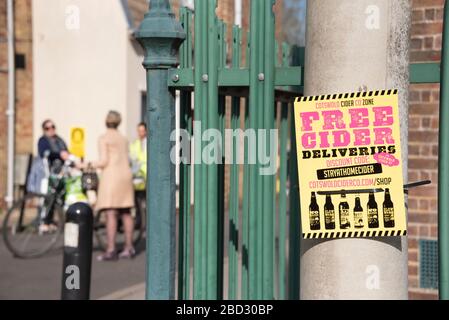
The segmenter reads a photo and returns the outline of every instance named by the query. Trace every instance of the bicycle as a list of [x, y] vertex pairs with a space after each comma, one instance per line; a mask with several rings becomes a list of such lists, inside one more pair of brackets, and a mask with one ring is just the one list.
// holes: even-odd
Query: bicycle
[[[65, 163], [62, 167], [54, 166], [48, 175], [48, 191], [46, 194], [34, 193], [25, 193], [24, 197], [20, 199], [9, 209], [3, 222], [3, 237], [5, 244], [8, 249], [15, 257], [22, 258], [36, 258], [42, 256], [54, 248], [63, 233], [64, 220], [64, 208], [66, 192], [65, 183], [65, 178], [69, 176], [69, 164]], [[43, 226], [50, 226], [47, 231]]]
[[[85, 202], [90, 204], [85, 190], [81, 189], [81, 175], [74, 170], [74, 160], [70, 160], [61, 165], [56, 165], [48, 172], [48, 190], [47, 194], [39, 193], [27, 193], [12, 206], [8, 211], [3, 222], [3, 237], [6, 247], [15, 257], [26, 259], [41, 257], [56, 247], [64, 231], [65, 213], [69, 206], [77, 202]], [[106, 244], [106, 231], [105, 214], [97, 211], [94, 215], [94, 234], [99, 249], [104, 249]], [[136, 246], [141, 240], [145, 231], [145, 209], [138, 206], [133, 213], [136, 223], [133, 242]], [[122, 226], [118, 224], [118, 244], [124, 243]], [[43, 226], [50, 226], [49, 230], [44, 230]]]

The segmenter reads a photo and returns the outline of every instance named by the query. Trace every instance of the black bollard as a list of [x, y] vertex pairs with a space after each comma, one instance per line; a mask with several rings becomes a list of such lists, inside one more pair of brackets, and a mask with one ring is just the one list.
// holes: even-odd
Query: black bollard
[[90, 296], [91, 267], [92, 263], [93, 220], [93, 213], [91, 207], [84, 203], [77, 203], [69, 207], [66, 216], [66, 221], [64, 231], [64, 249], [63, 266], [62, 287], [61, 300], [89, 300]]

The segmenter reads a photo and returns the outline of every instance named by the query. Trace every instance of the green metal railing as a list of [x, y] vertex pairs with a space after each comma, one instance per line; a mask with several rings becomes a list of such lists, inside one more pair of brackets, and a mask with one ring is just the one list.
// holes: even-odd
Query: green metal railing
[[[251, 5], [251, 26], [244, 47], [243, 30], [236, 26], [232, 28], [232, 54], [230, 66], [227, 65], [226, 25], [215, 16], [217, 1], [196, 0], [194, 13], [185, 7], [180, 10], [181, 23], [187, 32], [187, 38], [180, 50], [180, 69], [170, 69], [168, 87], [181, 91], [182, 128], [190, 130], [192, 118], [184, 116], [192, 113], [190, 96], [193, 91], [195, 97], [194, 120], [201, 124], [201, 135], [209, 128], [217, 129], [223, 134], [225, 129], [259, 129], [272, 130], [279, 123], [281, 132], [279, 197], [275, 192], [276, 182], [275, 175], [263, 176], [259, 175], [260, 163], [248, 164], [249, 156], [247, 142], [243, 145], [233, 136], [233, 160], [229, 167], [229, 199], [225, 213], [225, 166], [220, 164], [194, 164], [194, 185], [193, 228], [190, 227], [190, 204], [184, 199], [190, 195], [191, 167], [185, 165], [181, 166], [182, 180], [180, 191], [183, 204], [180, 208], [179, 223], [182, 233], [179, 237], [178, 294], [179, 299], [219, 299], [225, 297], [229, 299], [273, 299], [278, 291], [278, 298], [285, 299], [288, 277], [286, 273], [287, 257], [285, 250], [288, 241], [287, 224], [288, 146], [293, 144], [289, 143], [288, 125], [292, 99], [299, 93], [287, 86], [298, 86], [302, 84], [300, 67], [291, 67], [291, 48], [284, 44], [282, 48], [283, 66], [277, 66], [278, 53], [275, 49], [275, 23], [272, 8], [275, 1], [253, 1]], [[200, 140], [195, 143], [195, 156], [199, 157], [204, 146]], [[246, 50], [247, 66], [243, 67], [243, 50]], [[275, 237], [275, 225], [279, 220], [279, 236]], [[273, 142], [266, 139], [267, 149], [274, 147]], [[290, 250], [289, 257], [298, 256], [299, 252]], [[188, 256], [193, 251], [193, 264], [189, 264]], [[238, 161], [241, 154], [245, 159], [243, 166]], [[195, 18], [195, 26], [191, 29], [193, 14]], [[192, 34], [196, 35], [192, 50]], [[220, 143], [224, 152], [225, 144], [224, 140]], [[277, 107], [281, 110], [278, 114], [280, 121], [276, 115]], [[228, 232], [226, 236], [223, 231], [226, 225]], [[223, 283], [226, 272], [228, 283]], [[190, 64], [194, 52], [194, 65]], [[298, 203], [291, 203], [294, 207], [299, 208]], [[246, 108], [240, 108], [243, 100]], [[291, 155], [291, 161], [295, 161], [295, 155]], [[241, 188], [241, 175], [243, 179], [243, 188]], [[299, 268], [298, 263], [290, 266]], [[275, 102], [282, 100], [282, 105]], [[192, 275], [193, 283], [189, 282]]]
[[[250, 30], [246, 32], [236, 26], [232, 26], [232, 50], [228, 51], [226, 24], [215, 16], [217, 0], [195, 0], [195, 12], [185, 8], [180, 8], [180, 23], [174, 18], [168, 0], [151, 0], [151, 7], [136, 35], [146, 52], [144, 64], [148, 75], [149, 169], [147, 251], [147, 299], [299, 299], [300, 238], [299, 187], [297, 170], [295, 136], [292, 102], [302, 91], [303, 80], [304, 50], [283, 44], [279, 47], [275, 42], [275, 20], [273, 12], [274, 0], [251, 0]], [[449, 75], [449, 6], [446, 4], [441, 77], [439, 63], [411, 64], [410, 75], [411, 83], [441, 83], [439, 190], [439, 280], [440, 299], [449, 299], [449, 165], [449, 83], [446, 79]], [[219, 141], [220, 151], [216, 158], [224, 160], [225, 143], [233, 142], [233, 160], [227, 177], [225, 164], [198, 162], [206, 145], [202, 138], [207, 129], [215, 129], [223, 134], [228, 129], [279, 130], [278, 162], [278, 174], [269, 176], [260, 175], [261, 162], [250, 162], [255, 155], [249, 152], [248, 140], [240, 141], [235, 138]], [[178, 233], [176, 237], [175, 164], [170, 161], [170, 153], [174, 145], [169, 136], [175, 128], [174, 91], [180, 91], [180, 128], [195, 136], [195, 147], [189, 160], [195, 159], [195, 163], [181, 163], [180, 169]], [[276, 142], [256, 137], [257, 147], [264, 141], [266, 149], [275, 147]], [[236, 162], [239, 157], [245, 158], [243, 164]], [[225, 204], [227, 189], [229, 197]], [[245, 50], [246, 62], [242, 59]], [[187, 155], [180, 155], [186, 161]], [[177, 258], [175, 244], [178, 248]]]
[[[252, 1], [250, 29], [248, 33], [236, 26], [232, 27], [232, 43], [227, 43], [227, 27], [216, 15], [217, 0], [195, 0], [195, 11], [181, 7], [179, 24], [171, 13], [169, 1], [154, 1], [137, 35], [146, 50], [145, 66], [149, 75], [148, 119], [150, 123], [149, 152], [150, 188], [160, 196], [149, 195], [149, 233], [166, 232], [177, 241], [178, 253], [176, 258], [172, 249], [155, 236], [150, 236], [148, 242], [147, 299], [174, 298], [173, 290], [160, 290], [163, 284], [173, 289], [175, 262], [177, 265], [177, 298], [182, 300], [197, 299], [272, 299], [299, 298], [299, 204], [295, 144], [290, 139], [293, 128], [292, 101], [301, 92], [302, 72], [299, 50], [284, 44], [279, 48], [275, 42], [274, 0]], [[180, 128], [195, 136], [194, 163], [180, 163], [178, 234], [172, 222], [166, 224], [164, 219], [174, 216], [172, 191], [174, 182], [157, 188], [159, 177], [154, 172], [160, 170], [161, 152], [167, 152], [160, 143], [169, 143], [157, 133], [161, 112], [167, 117], [173, 117], [173, 105], [156, 106], [162, 96], [172, 98], [176, 90], [180, 92]], [[257, 152], [275, 148], [279, 160], [277, 175], [261, 175], [262, 164], [249, 149], [250, 140], [245, 134], [242, 142], [237, 136], [219, 141], [219, 154], [215, 157], [221, 161], [209, 164], [199, 161], [210, 137], [202, 137], [210, 129], [216, 129], [224, 137], [225, 129], [240, 130], [265, 130], [266, 137], [256, 135]], [[233, 160], [229, 166], [223, 164], [226, 144], [232, 142]], [[280, 142], [269, 139], [266, 134], [275, 129], [280, 131]], [[174, 68], [179, 43], [179, 68]], [[167, 58], [159, 62], [157, 56], [162, 53]], [[224, 194], [230, 194], [226, 204]], [[287, 224], [298, 224], [287, 229]], [[159, 157], [154, 156], [155, 149]]]

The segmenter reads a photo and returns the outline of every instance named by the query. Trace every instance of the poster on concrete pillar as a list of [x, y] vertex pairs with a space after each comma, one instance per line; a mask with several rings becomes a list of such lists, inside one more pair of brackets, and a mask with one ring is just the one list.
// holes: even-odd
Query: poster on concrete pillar
[[398, 96], [397, 90], [306, 97], [298, 98], [295, 104], [295, 120], [301, 206], [302, 235], [306, 239], [324, 239], [399, 236], [406, 236], [406, 213], [404, 199]]

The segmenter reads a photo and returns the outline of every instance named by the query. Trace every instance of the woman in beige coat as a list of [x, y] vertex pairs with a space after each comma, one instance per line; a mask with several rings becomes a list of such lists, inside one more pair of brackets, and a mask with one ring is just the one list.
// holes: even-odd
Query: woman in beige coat
[[[93, 167], [102, 171], [98, 192], [96, 211], [105, 211], [107, 218], [106, 222], [107, 228], [107, 251], [97, 258], [101, 261], [111, 261], [120, 258], [132, 258], [135, 254], [132, 238], [134, 226], [134, 222], [131, 214], [131, 210], [134, 206], [134, 192], [132, 178], [132, 173], [128, 156], [128, 140], [117, 130], [121, 122], [121, 117], [118, 112], [112, 111], [107, 115], [106, 122], [107, 131], [99, 139], [99, 144], [100, 160], [91, 164]], [[115, 239], [117, 231], [117, 224], [119, 214], [122, 218], [125, 234], [125, 249], [117, 256], [115, 245]]]

